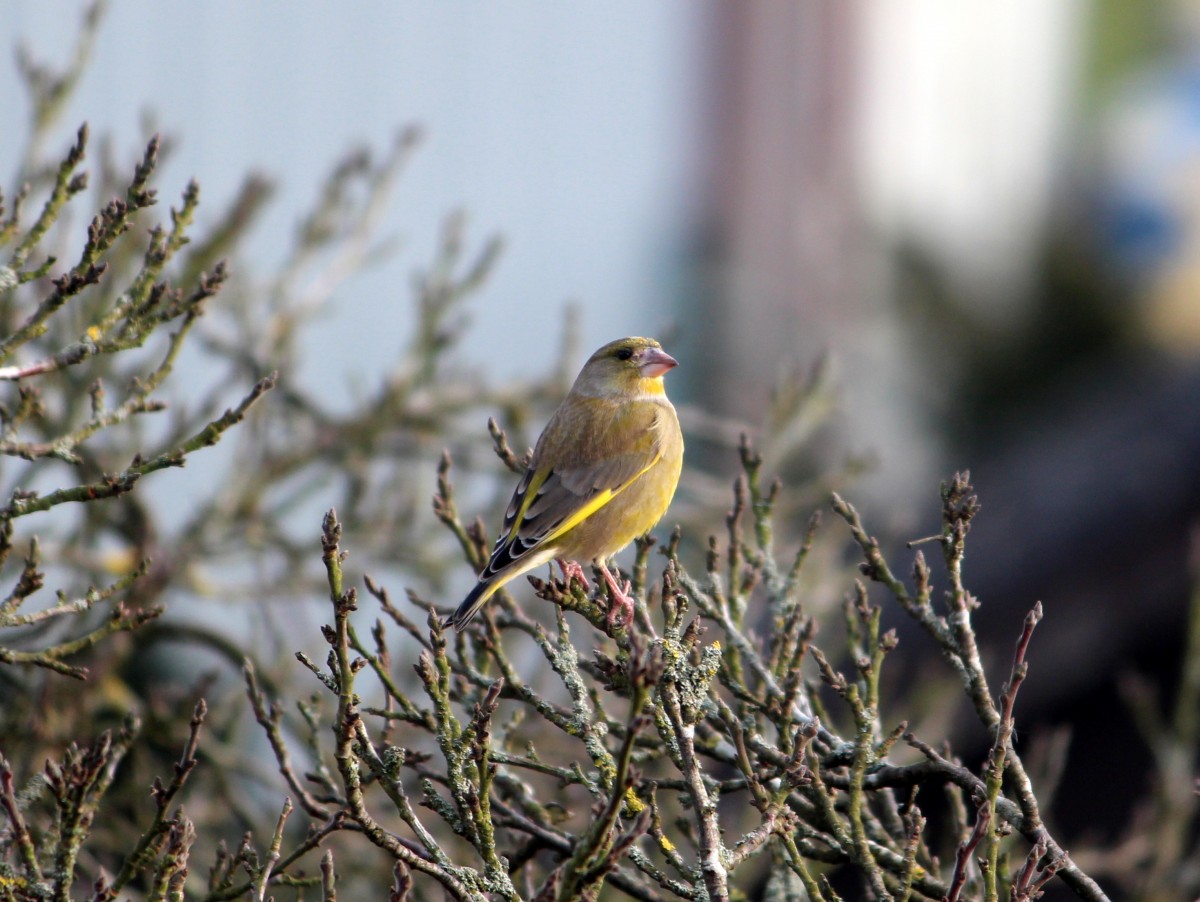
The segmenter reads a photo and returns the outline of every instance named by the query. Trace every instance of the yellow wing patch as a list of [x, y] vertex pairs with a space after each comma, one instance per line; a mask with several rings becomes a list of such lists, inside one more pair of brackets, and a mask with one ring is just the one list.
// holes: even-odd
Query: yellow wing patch
[[[539, 539], [538, 545], [550, 543], [584, 521], [607, 504], [616, 496], [656, 464], [662, 456], [660, 451], [648, 463], [625, 482], [611, 489], [604, 489], [588, 499], [583, 505], [544, 536]], [[524, 520], [526, 512], [535, 499], [538, 489], [548, 476], [549, 472], [539, 478], [535, 478], [527, 489], [524, 501], [507, 538], [511, 542], [516, 536]]]

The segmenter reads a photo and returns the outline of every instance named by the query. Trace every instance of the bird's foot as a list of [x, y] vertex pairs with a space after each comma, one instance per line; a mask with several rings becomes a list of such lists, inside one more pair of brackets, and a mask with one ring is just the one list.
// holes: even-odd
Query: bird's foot
[[[603, 563], [599, 563], [600, 572], [608, 588], [610, 596], [610, 603], [607, 617], [608, 625], [612, 627], [622, 620], [627, 628], [632, 624], [634, 615], [634, 601], [631, 594], [632, 590], [632, 584], [626, 580], [623, 587]], [[623, 615], [618, 621], [618, 612]]]
[[587, 578], [581, 565], [577, 562], [572, 560], [558, 559], [557, 562], [561, 570], [563, 578], [569, 591], [572, 578], [577, 578], [581, 583], [586, 591], [590, 592], [591, 586]]

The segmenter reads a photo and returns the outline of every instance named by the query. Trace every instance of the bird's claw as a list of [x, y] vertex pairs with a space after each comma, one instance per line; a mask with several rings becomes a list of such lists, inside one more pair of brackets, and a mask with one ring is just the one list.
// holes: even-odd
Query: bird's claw
[[[610, 597], [610, 603], [607, 616], [607, 621], [610, 628], [615, 626], [619, 622], [624, 622], [626, 626], [632, 625], [634, 614], [634, 601], [632, 597], [632, 583], [627, 580], [622, 587], [606, 567], [601, 566], [600, 571], [609, 591]], [[620, 611], [623, 615], [618, 622], [617, 615]]]
[[569, 591], [572, 579], [577, 578], [583, 586], [586, 591], [590, 592], [591, 586], [587, 578], [581, 565], [577, 561], [559, 559], [557, 562], [561, 570], [564, 581]]

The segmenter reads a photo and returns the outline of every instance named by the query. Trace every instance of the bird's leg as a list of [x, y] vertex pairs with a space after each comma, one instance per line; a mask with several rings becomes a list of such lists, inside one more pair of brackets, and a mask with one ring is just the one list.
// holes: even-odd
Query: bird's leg
[[598, 560], [596, 563], [609, 590], [611, 601], [607, 617], [610, 628], [614, 625], [618, 611], [624, 612], [623, 619], [627, 627], [633, 624], [634, 610], [634, 602], [631, 595], [632, 585], [627, 580], [622, 588], [618, 581], [608, 569], [604, 562]]
[[580, 564], [576, 561], [563, 559], [557, 559], [557, 563], [561, 569], [562, 575], [568, 589], [569, 590], [572, 578], [577, 578], [581, 583], [586, 591], [590, 592], [591, 586]]

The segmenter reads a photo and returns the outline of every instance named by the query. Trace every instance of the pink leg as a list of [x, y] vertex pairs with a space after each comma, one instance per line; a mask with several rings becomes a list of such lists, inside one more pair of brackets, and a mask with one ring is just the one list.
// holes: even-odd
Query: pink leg
[[632, 625], [634, 614], [634, 602], [631, 596], [632, 584], [627, 580], [622, 588], [603, 562], [597, 562], [604, 580], [608, 587], [611, 598], [611, 602], [608, 614], [608, 620], [610, 627], [616, 622], [618, 611], [623, 614], [622, 618], [627, 628]]
[[569, 590], [572, 578], [577, 578], [581, 583], [586, 591], [591, 591], [591, 586], [582, 567], [578, 562], [562, 559], [558, 559], [557, 562], [562, 572], [563, 578]]

